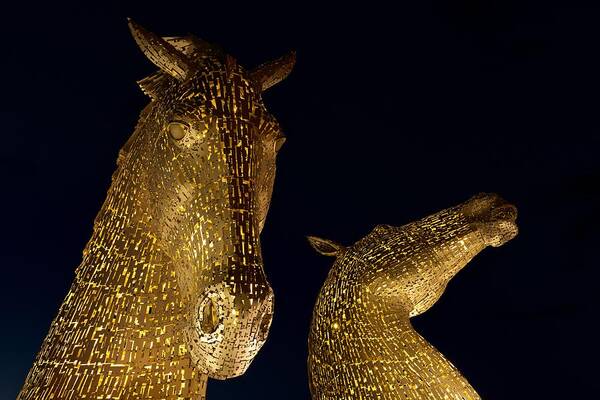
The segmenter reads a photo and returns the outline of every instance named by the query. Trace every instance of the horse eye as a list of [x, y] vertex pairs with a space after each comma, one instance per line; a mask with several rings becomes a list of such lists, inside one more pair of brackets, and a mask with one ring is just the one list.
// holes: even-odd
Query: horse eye
[[188, 132], [189, 128], [186, 124], [179, 122], [170, 122], [168, 126], [169, 133], [172, 138], [176, 140], [180, 140], [185, 137], [186, 133]]
[[286, 140], [287, 139], [283, 136], [281, 136], [275, 139], [275, 151], [278, 152], [285, 142]]

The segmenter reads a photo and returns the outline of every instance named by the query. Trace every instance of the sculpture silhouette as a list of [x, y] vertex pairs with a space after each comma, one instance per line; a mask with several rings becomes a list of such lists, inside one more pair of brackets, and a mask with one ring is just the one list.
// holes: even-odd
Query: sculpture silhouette
[[450, 208], [416, 222], [399, 227], [379, 225], [368, 235], [350, 247], [344, 247], [334, 242], [313, 237], [308, 237], [314, 248], [322, 254], [335, 256], [336, 260], [321, 290], [315, 306], [310, 330], [308, 368], [311, 393], [314, 400], [365, 399], [479, 399], [478, 395], [456, 368], [440, 353], [412, 328], [409, 318], [425, 312], [439, 299], [450, 279], [468, 263], [475, 255], [488, 246], [500, 246], [517, 235], [516, 209], [495, 195], [481, 194], [458, 206]]
[[262, 102], [260, 93], [285, 78], [294, 65], [294, 53], [248, 72], [218, 48], [194, 37], [161, 38], [130, 21], [131, 32], [142, 51], [160, 70], [138, 83], [152, 101], [142, 112], [135, 131], [120, 152], [107, 198], [94, 222], [93, 234], [87, 245], [73, 283], [25, 381], [18, 399], [204, 399], [207, 377], [223, 379], [240, 375], [246, 370], [267, 337], [273, 313], [273, 293], [263, 270], [259, 237], [269, 206], [275, 172], [275, 156], [284, 139], [279, 127]]

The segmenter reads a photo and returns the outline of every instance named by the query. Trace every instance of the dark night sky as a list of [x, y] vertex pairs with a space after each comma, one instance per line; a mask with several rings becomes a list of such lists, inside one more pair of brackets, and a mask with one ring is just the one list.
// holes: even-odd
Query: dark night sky
[[0, 399], [14, 399], [69, 286], [96, 214], [105, 197], [119, 147], [125, 142], [147, 100], [134, 83], [155, 69], [135, 46], [126, 25], [127, 15], [165, 37], [190, 33], [221, 45], [248, 67], [296, 48], [299, 62], [289, 79], [265, 94], [265, 101], [289, 137], [280, 154], [272, 206], [262, 238], [266, 272], [276, 294], [276, 312], [269, 339], [243, 378], [209, 382], [209, 399], [308, 399], [306, 339], [313, 305], [332, 260], [315, 254], [303, 237], [313, 233], [350, 245], [380, 223], [400, 225], [456, 204], [481, 191], [495, 191], [519, 207], [520, 236], [500, 249], [487, 249], [451, 282], [443, 298], [428, 312], [413, 321], [418, 330], [456, 364], [485, 399], [589, 398], [600, 389], [598, 374], [597, 298], [600, 189], [599, 132], [600, 12], [578, 1], [416, 1], [392, 8], [374, 4], [328, 6], [323, 2], [240, 7], [230, 2], [181, 2], [81, 5], [40, 5], [24, 1], [2, 6], [0, 27], [2, 44], [0, 116], [3, 144], [0, 148], [3, 217], [0, 352]]

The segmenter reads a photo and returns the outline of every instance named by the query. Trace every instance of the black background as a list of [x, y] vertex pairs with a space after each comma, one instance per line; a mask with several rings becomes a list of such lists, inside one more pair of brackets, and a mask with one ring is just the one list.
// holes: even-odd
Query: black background
[[262, 237], [265, 268], [276, 295], [276, 312], [269, 339], [243, 378], [209, 382], [209, 399], [307, 399], [306, 342], [312, 307], [332, 260], [315, 254], [303, 237], [312, 233], [350, 245], [380, 223], [400, 225], [461, 202], [480, 191], [495, 191], [519, 207], [520, 236], [503, 247], [484, 251], [451, 282], [444, 297], [429, 312], [413, 320], [417, 329], [454, 362], [485, 399], [593, 398], [598, 389], [598, 337], [596, 332], [600, 187], [599, 128], [600, 15], [597, 8], [575, 1], [418, 1], [385, 6], [372, 2], [336, 5], [281, 2], [275, 5], [193, 2], [134, 3], [37, 4], [24, 1], [1, 5], [0, 149], [2, 274], [0, 348], [0, 398], [14, 399], [69, 286], [96, 214], [106, 195], [118, 150], [130, 133], [146, 100], [134, 82], [156, 69], [138, 50], [126, 27], [127, 15], [162, 36], [193, 34], [221, 45], [248, 68], [295, 48], [299, 60], [290, 78], [265, 94], [265, 103], [280, 122], [288, 138], [280, 154], [271, 210]]

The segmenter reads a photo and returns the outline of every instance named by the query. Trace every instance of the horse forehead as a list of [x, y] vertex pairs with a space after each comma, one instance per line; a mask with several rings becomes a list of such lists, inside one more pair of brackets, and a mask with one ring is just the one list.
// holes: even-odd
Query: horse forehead
[[177, 100], [173, 102], [171, 107], [164, 111], [168, 114], [172, 113], [181, 117], [193, 119], [215, 118], [222, 123], [229, 124], [227, 121], [234, 122], [235, 125], [250, 124], [258, 133], [278, 136], [282, 136], [282, 131], [278, 121], [265, 106], [261, 99], [232, 99], [226, 96], [222, 97], [188, 96], [184, 95]]
[[241, 100], [252, 100], [256, 101], [261, 99], [260, 92], [256, 88], [254, 84], [246, 74], [242, 67], [238, 66], [231, 72], [224, 67], [218, 66], [217, 67], [202, 71], [198, 73], [196, 80], [197, 85], [213, 97], [235, 96]]
[[192, 110], [203, 107], [219, 116], [237, 115], [242, 116], [259, 116], [266, 122], [277, 124], [275, 117], [269, 112], [264, 103], [262, 97], [254, 88], [250, 82], [236, 74], [230, 80], [225, 73], [217, 71], [213, 73], [203, 73], [176, 89], [172, 101], [172, 107]]

